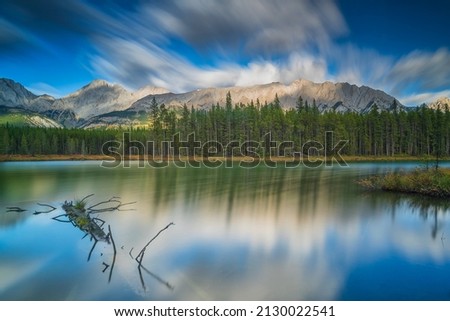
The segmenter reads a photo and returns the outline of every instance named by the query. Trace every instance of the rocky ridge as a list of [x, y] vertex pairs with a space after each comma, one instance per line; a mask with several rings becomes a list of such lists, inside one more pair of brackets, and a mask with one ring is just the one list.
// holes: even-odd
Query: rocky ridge
[[[376, 90], [366, 86], [358, 86], [345, 83], [334, 83], [330, 82], [316, 83], [303, 79], [297, 80], [287, 85], [276, 82], [268, 84], [242, 87], [208, 88], [196, 90], [184, 93], [172, 93], [163, 88], [148, 86], [132, 92], [117, 84], [111, 84], [103, 80], [95, 80], [73, 93], [61, 98], [55, 98], [48, 95], [36, 95], [27, 90], [24, 86], [10, 79], [0, 79], [0, 106], [21, 108], [42, 114], [68, 127], [97, 127], [105, 125], [124, 124], [130, 124], [130, 115], [141, 115], [148, 112], [153, 98], [160, 104], [164, 103], [168, 108], [179, 108], [185, 104], [190, 107], [205, 109], [211, 108], [213, 104], [225, 105], [226, 96], [229, 91], [234, 104], [238, 103], [247, 104], [251, 102], [258, 104], [271, 103], [277, 94], [283, 108], [294, 108], [300, 95], [304, 102], [310, 105], [315, 104], [321, 112], [332, 110], [339, 112], [351, 112], [366, 113], [376, 106], [379, 110], [392, 110], [396, 108], [400, 109], [404, 107], [393, 97], [380, 90]], [[135, 118], [132, 123], [136, 122]]]

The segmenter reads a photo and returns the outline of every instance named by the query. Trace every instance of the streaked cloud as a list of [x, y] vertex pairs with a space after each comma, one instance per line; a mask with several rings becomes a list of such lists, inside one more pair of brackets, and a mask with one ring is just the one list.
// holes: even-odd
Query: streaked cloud
[[434, 52], [415, 51], [400, 59], [393, 67], [389, 75], [394, 86], [393, 89], [394, 92], [400, 92], [406, 88], [410, 88], [418, 92], [434, 90], [441, 90], [448, 89], [450, 84], [450, 51], [446, 48], [442, 48]]
[[[124, 34], [118, 29], [106, 37], [95, 38], [94, 43], [98, 53], [91, 56], [91, 66], [95, 73], [136, 88], [149, 84], [165, 87], [176, 92], [186, 91], [205, 87], [261, 84], [275, 81], [290, 82], [299, 78], [306, 78], [315, 81], [323, 81], [326, 77], [326, 61], [312, 53], [325, 50], [331, 46], [333, 37], [344, 34], [348, 31], [343, 17], [333, 2], [327, 1], [285, 1], [280, 4], [267, 0], [262, 0], [249, 2], [235, 1], [195, 1], [178, 1], [143, 6], [133, 17], [133, 30], [138, 32], [132, 39]], [[193, 48], [194, 52], [202, 57], [204, 64], [200, 66], [187, 56], [173, 48], [173, 43], [178, 41], [186, 43]], [[234, 60], [245, 60], [244, 64], [239, 64]]]
[[333, 37], [344, 34], [347, 30], [344, 19], [337, 7], [332, 1], [322, 0], [313, 1], [307, 0], [287, 0], [275, 2], [270, 0], [241, 1], [237, 0], [226, 1], [214, 0], [200, 0], [182, 1], [178, 0], [153, 7], [147, 8], [150, 15], [159, 27], [161, 31], [171, 36], [179, 37], [199, 50], [215, 48], [237, 51], [241, 49], [247, 53], [265, 54], [284, 53], [313, 44], [319, 47], [327, 46]]
[[315, 81], [323, 81], [326, 76], [326, 64], [324, 60], [308, 55], [303, 55], [296, 53], [289, 55], [288, 59], [278, 62], [263, 60], [255, 60], [244, 66], [233, 63], [225, 62], [215, 67], [198, 67], [176, 53], [167, 52], [151, 43], [143, 44], [120, 39], [107, 39], [102, 45], [102, 51], [107, 53], [105, 57], [98, 55], [92, 58], [92, 65], [96, 72], [121, 83], [132, 85], [139, 87], [150, 83], [156, 86], [164, 87], [176, 92], [183, 92], [198, 88], [232, 86], [247, 86], [255, 84], [262, 84], [277, 81], [288, 83], [301, 77]]
[[[70, 61], [89, 71], [92, 77], [120, 83], [132, 89], [148, 85], [162, 86], [174, 92], [179, 92], [214, 86], [242, 86], [274, 82], [289, 83], [300, 77], [317, 82], [328, 80], [366, 85], [383, 90], [399, 98], [406, 104], [415, 103], [422, 98], [431, 99], [446, 92], [450, 85], [450, 54], [448, 46], [435, 50], [417, 50], [394, 57], [381, 52], [379, 48], [366, 48], [352, 42], [352, 32], [335, 0], [291, 0], [277, 1], [265, 0], [243, 1], [236, 0], [224, 1], [217, 0], [129, 1], [125, 2], [110, 0], [104, 2], [44, 0], [36, 2], [24, 0], [0, 0], [0, 56], [16, 64], [20, 59], [12, 60], [11, 52], [27, 52], [26, 60], [37, 52], [58, 58], [68, 54], [72, 56]], [[42, 79], [54, 88], [58, 85]]]
[[450, 90], [442, 90], [444, 91], [430, 92], [424, 92], [417, 94], [412, 94], [404, 96], [399, 96], [399, 100], [404, 104], [408, 106], [419, 106], [424, 103], [428, 103], [433, 102], [440, 98], [445, 97], [450, 97]]

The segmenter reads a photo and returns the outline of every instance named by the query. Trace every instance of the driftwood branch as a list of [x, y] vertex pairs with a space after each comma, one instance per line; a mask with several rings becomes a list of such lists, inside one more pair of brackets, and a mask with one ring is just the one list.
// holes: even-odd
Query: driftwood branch
[[90, 194], [86, 196], [78, 202], [82, 203], [88, 198], [94, 196], [94, 194]]
[[[131, 204], [135, 204], [137, 202], [122, 203], [119, 199], [119, 197], [114, 196], [109, 199], [108, 200], [97, 203], [87, 208], [87, 212], [90, 214], [93, 213], [97, 213], [108, 212], [117, 210], [121, 211], [123, 207]], [[111, 203], [116, 203], [116, 205], [112, 206], [98, 208], [99, 206], [108, 204], [111, 205]]]
[[94, 210], [92, 211], [97, 211], [97, 209], [94, 209], [100, 205], [106, 204], [114, 202], [121, 203], [118, 199], [121, 197], [114, 196], [109, 199], [105, 201], [102, 201], [91, 206], [86, 209], [89, 211]]
[[71, 223], [73, 224], [71, 220], [68, 219], [66, 220], [59, 219], [62, 217], [66, 217], [67, 219], [67, 214], [60, 214], [62, 215], [58, 215], [54, 217], [52, 217], [52, 219], [57, 221], [60, 222], [67, 223]]
[[[148, 273], [153, 276], [155, 276], [142, 265], [142, 261], [144, 257], [146, 249], [162, 232], [166, 230], [172, 225], [174, 225], [174, 223], [170, 222], [166, 227], [162, 229], [144, 246], [136, 257], [135, 259], [138, 264], [138, 270], [141, 282], [142, 287], [146, 290], [145, 282], [142, 273], [142, 269], [143, 269]], [[162, 282], [167, 285], [168, 283], [166, 282]]]
[[32, 214], [35, 215], [44, 214], [52, 212], [57, 209], [57, 208], [51, 205], [42, 203], [37, 203], [39, 206], [48, 207], [51, 209], [44, 211], [36, 211]]
[[166, 227], [162, 229], [146, 244], [135, 258], [138, 263], [141, 264], [144, 255], [147, 248], [162, 232], [166, 230], [172, 225], [174, 225], [174, 223], [170, 222]]
[[100, 227], [104, 227], [103, 226], [106, 222], [105, 221], [101, 219], [96, 217], [97, 218], [92, 218], [93, 221], [98, 221], [102, 224], [99, 224]]
[[94, 240], [94, 243], [88, 255], [87, 261], [90, 261], [90, 259], [94, 249], [96, 246], [98, 242], [95, 238]]
[[[174, 286], [169, 283], [169, 282], [162, 279], [162, 278], [148, 270], [145, 266], [141, 265], [140, 267], [147, 273], [151, 276], [156, 280], [167, 287], [168, 289], [173, 290], [174, 288]], [[141, 281], [142, 284], [143, 279], [141, 270], [139, 270]], [[145, 290], [145, 285], [144, 288]]]
[[103, 273], [107, 270], [110, 265], [106, 264], [108, 263], [103, 262], [102, 264], [105, 266], [103, 270], [102, 269], [102, 273]]
[[116, 258], [117, 252], [113, 236], [111, 230], [110, 225], [108, 225], [108, 230], [109, 234], [108, 234], [110, 239], [113, 246], [113, 259], [111, 265], [111, 267], [109, 275], [108, 282], [112, 281], [111, 280], [114, 267]]
[[24, 209], [23, 209], [19, 207], [13, 206], [15, 207], [6, 207], [8, 213], [9, 212], [23, 212], [28, 210]]
[[[108, 283], [111, 282], [117, 256], [117, 250], [116, 245], [110, 225], [108, 223], [108, 235], [104, 228], [106, 221], [98, 217], [91, 217], [91, 214], [106, 212], [126, 210], [133, 210], [122, 208], [128, 205], [134, 204], [137, 202], [122, 203], [119, 197], [114, 196], [107, 200], [99, 202], [89, 207], [86, 206], [86, 200], [95, 194], [89, 194], [77, 202], [65, 201], [62, 207], [65, 213], [51, 218], [59, 222], [70, 223], [84, 232], [83, 240], [88, 235], [93, 243], [88, 255], [87, 260], [89, 262], [98, 242], [103, 241], [112, 244], [113, 252], [113, 257], [110, 264], [103, 262], [103, 266], [102, 273], [104, 273], [109, 269]], [[144, 281], [143, 271], [172, 291], [174, 288], [172, 285], [148, 269], [142, 264], [146, 251], [150, 244], [174, 223], [170, 223], [157, 232], [145, 245], [134, 258], [133, 253], [134, 248], [129, 249], [129, 256], [138, 263], [138, 271], [142, 286], [146, 291], [145, 279]], [[43, 203], [36, 203], [40, 206], [49, 208], [41, 211], [35, 211], [34, 215], [54, 212], [57, 208], [51, 205]], [[14, 207], [7, 207], [8, 212], [24, 212], [26, 210], [16, 206]], [[120, 247], [123, 251], [124, 246]]]

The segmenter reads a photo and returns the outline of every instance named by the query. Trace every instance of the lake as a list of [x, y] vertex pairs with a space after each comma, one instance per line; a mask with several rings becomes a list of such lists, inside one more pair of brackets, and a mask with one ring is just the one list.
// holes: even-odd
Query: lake
[[[135, 163], [129, 168], [102, 169], [100, 162], [90, 161], [68, 162], [20, 162], [0, 163], [0, 300], [450, 300], [450, 205], [448, 200], [438, 200], [409, 195], [365, 191], [355, 181], [368, 175], [418, 167], [418, 163], [351, 163], [348, 167], [290, 168], [207, 168], [139, 168]], [[73, 224], [51, 219], [64, 213], [61, 207], [65, 200], [78, 200], [93, 193], [86, 201], [91, 205], [117, 196], [124, 203], [137, 202], [123, 206], [120, 211], [94, 214], [105, 221], [104, 230], [111, 229], [116, 247], [115, 256], [112, 244], [99, 241], [93, 249], [94, 242]], [[171, 222], [175, 224], [162, 232], [146, 249], [140, 273], [135, 259], [140, 250], [162, 229]], [[57, 207], [54, 212], [32, 215], [36, 211], [46, 211], [50, 208], [36, 204], [43, 203]], [[11, 211], [10, 207], [18, 207], [27, 211]]]

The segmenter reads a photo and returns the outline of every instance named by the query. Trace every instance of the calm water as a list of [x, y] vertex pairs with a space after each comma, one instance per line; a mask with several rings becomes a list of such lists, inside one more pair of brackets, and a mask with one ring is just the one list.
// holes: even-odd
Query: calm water
[[[347, 168], [303, 168], [209, 169], [153, 168], [103, 169], [98, 162], [25, 162], [23, 163], [0, 163], [0, 300], [371, 300], [450, 300], [450, 202], [377, 192], [366, 192], [353, 182], [359, 178], [370, 174], [415, 167], [413, 163], [352, 164]], [[112, 246], [100, 241], [87, 261], [93, 242], [72, 224], [55, 221], [52, 217], [63, 213], [61, 206], [64, 201], [78, 199], [93, 192], [90, 205], [117, 195], [125, 202], [138, 202], [125, 207], [132, 210], [99, 214], [113, 232], [117, 253], [111, 281], [107, 281], [114, 256]], [[146, 250], [143, 265], [150, 271], [142, 274], [146, 288], [141, 283], [136, 261], [132, 259], [153, 236], [170, 222], [176, 223], [161, 234]], [[59, 209], [49, 214], [32, 215], [35, 210], [43, 210], [37, 202], [52, 204]], [[18, 206], [28, 210], [21, 213], [6, 211], [9, 206]]]

